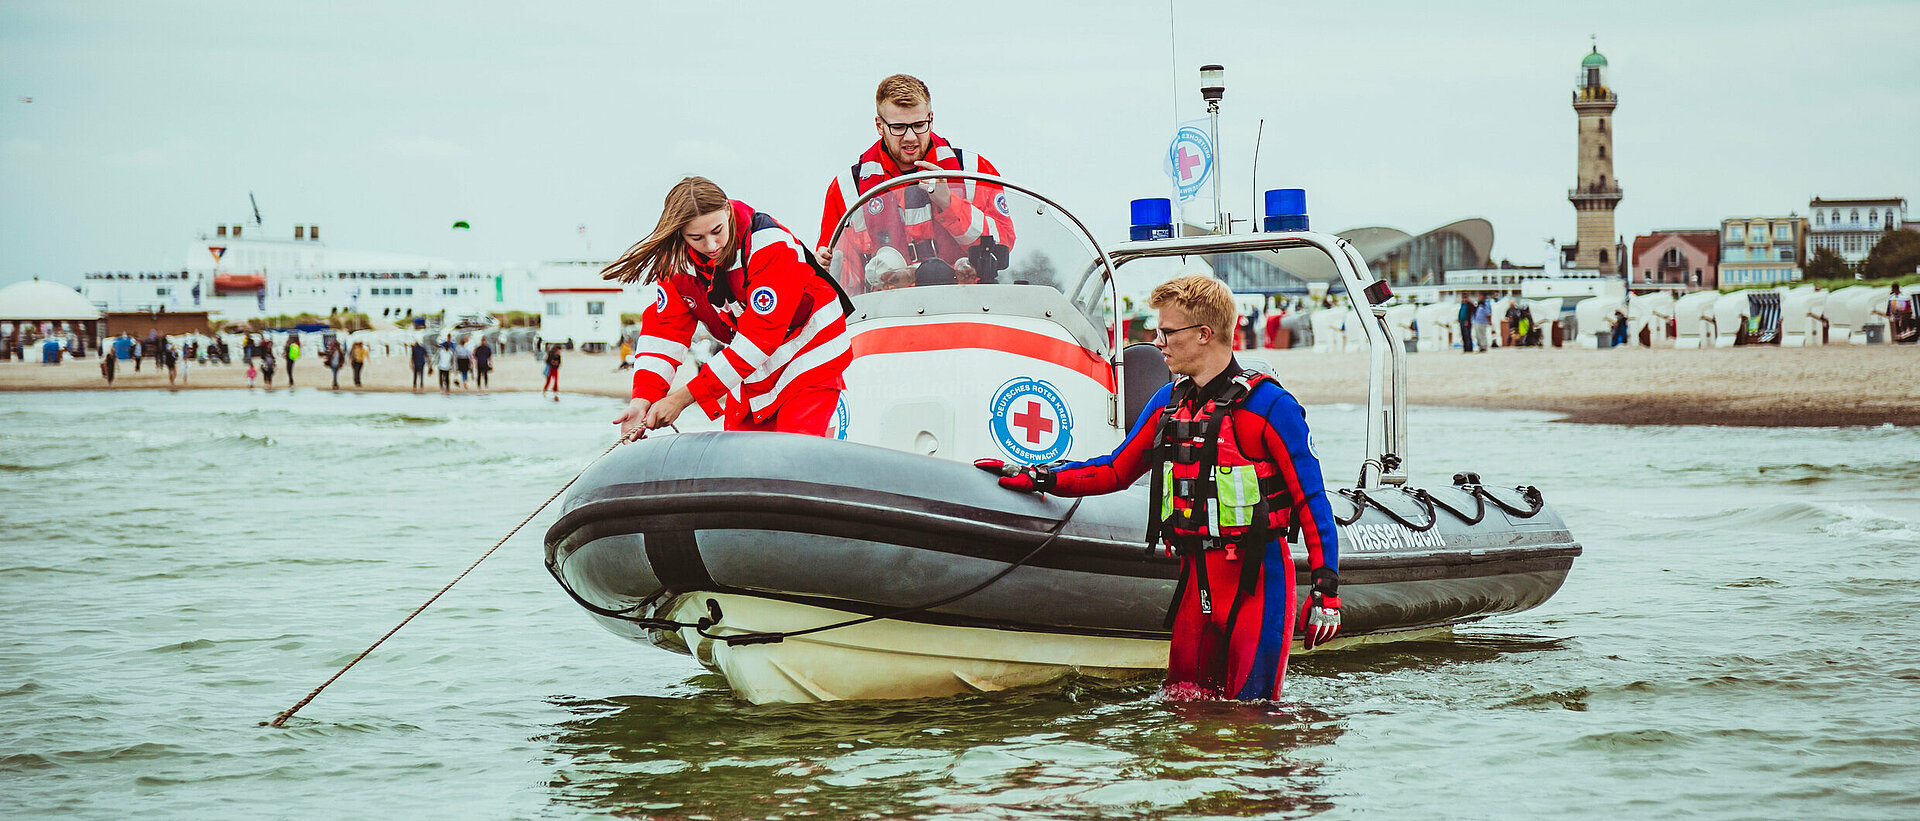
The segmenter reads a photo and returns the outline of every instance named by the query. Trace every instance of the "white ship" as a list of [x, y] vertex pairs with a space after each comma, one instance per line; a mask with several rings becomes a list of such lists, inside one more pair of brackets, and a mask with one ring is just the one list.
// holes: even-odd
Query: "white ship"
[[190, 240], [182, 264], [164, 271], [87, 273], [81, 293], [102, 311], [208, 311], [216, 320], [278, 315], [364, 313], [377, 322], [419, 316], [499, 314], [510, 311], [548, 313], [554, 298], [541, 290], [565, 287], [581, 274], [577, 265], [458, 262], [438, 257], [333, 247], [321, 239], [320, 225], [302, 224], [280, 229], [257, 221], [252, 224], [223, 224]]

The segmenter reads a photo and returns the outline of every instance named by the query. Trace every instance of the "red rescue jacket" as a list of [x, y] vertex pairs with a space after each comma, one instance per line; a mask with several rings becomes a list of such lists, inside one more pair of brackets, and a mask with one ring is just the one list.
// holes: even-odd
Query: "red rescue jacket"
[[[967, 257], [967, 251], [985, 235], [1004, 245], [1013, 245], [1014, 233], [1010, 207], [1000, 186], [970, 180], [950, 184], [952, 199], [945, 210], [918, 206], [918, 196], [903, 189], [868, 202], [848, 227], [850, 241], [843, 239], [842, 250], [851, 249], [858, 257], [845, 261], [857, 271], [883, 246], [895, 247], [910, 264], [932, 257], [952, 263]], [[818, 244], [825, 245], [855, 200], [882, 182], [920, 170], [898, 168], [878, 140], [855, 163], [829, 183], [824, 205]], [[996, 167], [980, 156], [957, 148], [929, 131], [927, 158], [942, 169], [999, 175]]]
[[763, 423], [789, 394], [810, 387], [845, 388], [843, 373], [851, 358], [845, 313], [838, 289], [811, 264], [801, 243], [778, 220], [732, 200], [732, 225], [740, 248], [733, 259], [712, 262], [690, 253], [691, 271], [683, 270], [653, 283], [653, 299], [642, 314], [641, 333], [634, 350], [635, 372], [631, 396], [656, 402], [667, 393], [675, 371], [687, 356], [696, 322], [726, 346], [703, 365], [688, 387], [707, 417], [749, 418]]

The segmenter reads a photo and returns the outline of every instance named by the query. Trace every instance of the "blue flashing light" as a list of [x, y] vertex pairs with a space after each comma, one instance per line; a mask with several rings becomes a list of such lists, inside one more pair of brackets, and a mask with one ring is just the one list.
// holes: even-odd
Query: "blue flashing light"
[[1145, 198], [1132, 200], [1130, 209], [1131, 217], [1130, 240], [1153, 240], [1172, 238], [1173, 233], [1172, 202], [1170, 198]]
[[1265, 212], [1263, 227], [1265, 231], [1309, 231], [1309, 222], [1306, 205], [1306, 193], [1304, 189], [1293, 188], [1291, 189], [1270, 189], [1265, 192]]

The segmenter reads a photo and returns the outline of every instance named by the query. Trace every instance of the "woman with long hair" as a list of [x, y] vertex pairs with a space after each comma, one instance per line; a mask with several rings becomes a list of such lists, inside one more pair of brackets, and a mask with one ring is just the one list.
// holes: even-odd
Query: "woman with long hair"
[[[635, 373], [630, 404], [614, 421], [625, 439], [672, 423], [687, 406], [696, 402], [709, 418], [723, 418], [726, 430], [761, 430], [824, 435], [845, 384], [843, 374], [851, 358], [843, 294], [809, 256], [798, 239], [772, 217], [730, 198], [715, 184], [704, 177], [686, 177], [668, 191], [659, 220], [651, 233], [601, 272], [606, 279], [651, 286], [634, 352]], [[675, 372], [688, 355], [696, 323], [724, 345], [683, 387], [669, 391]]]

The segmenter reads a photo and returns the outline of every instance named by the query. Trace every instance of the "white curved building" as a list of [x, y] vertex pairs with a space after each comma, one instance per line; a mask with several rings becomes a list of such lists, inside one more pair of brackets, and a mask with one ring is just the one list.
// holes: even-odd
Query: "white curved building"
[[0, 335], [11, 350], [16, 345], [23, 345], [27, 340], [51, 336], [73, 334], [89, 349], [97, 346], [96, 329], [102, 313], [72, 287], [35, 278], [0, 288]]

